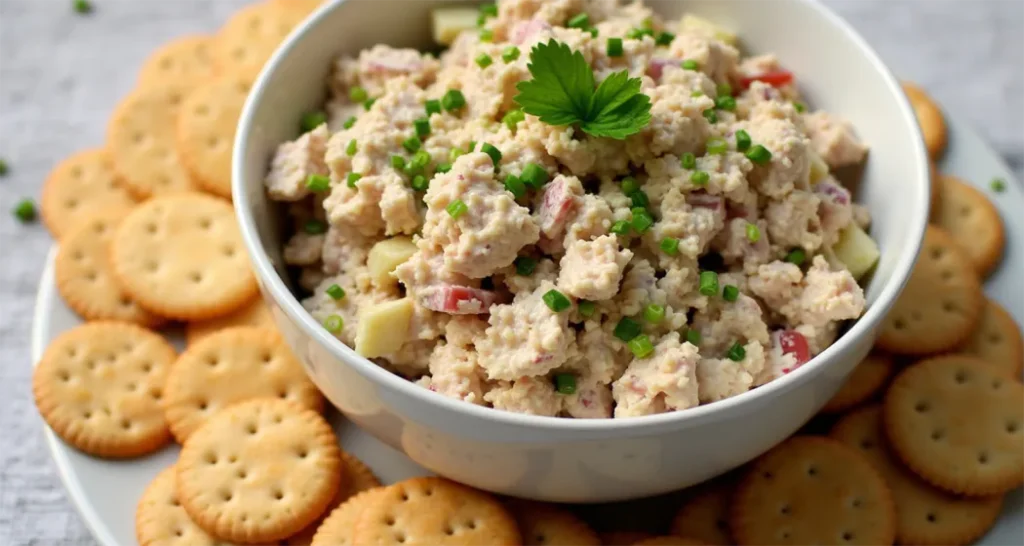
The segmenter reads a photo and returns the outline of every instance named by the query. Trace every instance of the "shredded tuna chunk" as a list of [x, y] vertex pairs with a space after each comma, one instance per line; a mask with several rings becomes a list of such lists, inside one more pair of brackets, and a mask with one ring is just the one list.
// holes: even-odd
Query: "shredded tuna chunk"
[[272, 160], [270, 170], [265, 180], [268, 195], [274, 200], [283, 201], [297, 201], [309, 195], [310, 191], [305, 184], [310, 175], [326, 176], [328, 172], [324, 160], [324, 156], [329, 135], [326, 125], [322, 125], [291, 142], [287, 142], [279, 146]]
[[578, 241], [569, 246], [560, 263], [560, 275], [558, 281], [558, 288], [575, 297], [592, 301], [608, 299], [614, 296], [617, 291], [625, 266], [632, 257], [632, 252], [627, 249], [619, 249], [617, 237], [605, 235], [592, 241]]
[[490, 379], [515, 380], [524, 376], [536, 376], [543, 375], [565, 363], [569, 357], [568, 350], [575, 337], [568, 325], [567, 313], [554, 313], [542, 299], [544, 294], [555, 288], [551, 283], [543, 283], [535, 292], [518, 294], [512, 304], [492, 306], [489, 322], [484, 338], [478, 341], [477, 346], [480, 353], [480, 362]]
[[813, 148], [832, 169], [852, 164], [860, 163], [866, 155], [867, 149], [859, 140], [853, 132], [853, 127], [848, 122], [825, 112], [819, 111], [805, 116], [805, 123]]
[[646, 358], [633, 360], [621, 378], [614, 382], [612, 393], [616, 402], [615, 417], [626, 417], [646, 415], [689, 408], [699, 404], [696, 371], [700, 358], [697, 348], [689, 343], [680, 343], [678, 333], [673, 333], [663, 337], [656, 346], [654, 353]]

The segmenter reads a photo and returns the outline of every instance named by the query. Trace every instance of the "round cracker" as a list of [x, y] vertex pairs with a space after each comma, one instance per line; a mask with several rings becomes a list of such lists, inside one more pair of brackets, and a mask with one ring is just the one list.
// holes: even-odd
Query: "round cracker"
[[930, 486], [907, 470], [892, 456], [884, 436], [881, 405], [872, 405], [857, 410], [841, 418], [833, 427], [830, 436], [848, 446], [861, 452], [886, 481], [892, 492], [897, 514], [896, 537], [898, 543], [924, 546], [931, 545], [969, 544], [984, 534], [997, 521], [1002, 505], [1003, 495], [972, 498], [955, 496]]
[[825, 413], [840, 413], [861, 403], [873, 396], [884, 388], [892, 372], [894, 363], [890, 355], [879, 352], [872, 352], [854, 368], [840, 389], [825, 405], [821, 411]]
[[93, 455], [110, 458], [134, 457], [152, 452], [166, 444], [170, 436], [160, 403], [165, 376], [176, 356], [173, 348], [161, 336], [135, 325], [117, 322], [92, 322], [66, 331], [51, 342], [33, 373], [33, 395], [40, 414], [55, 433], [75, 448]]
[[255, 297], [247, 304], [228, 314], [215, 318], [203, 321], [188, 322], [185, 327], [186, 342], [191, 345], [212, 334], [231, 327], [247, 326], [277, 329], [269, 309], [261, 297]]
[[316, 411], [322, 408], [322, 396], [279, 335], [275, 332], [260, 328], [241, 327], [230, 329], [211, 335], [192, 345], [177, 359], [168, 375], [164, 392], [164, 404], [167, 420], [173, 434], [179, 443], [183, 443], [208, 419], [224, 408], [239, 402], [256, 398], [279, 398]]
[[230, 313], [254, 298], [258, 290], [231, 205], [221, 199], [196, 193], [187, 193], [153, 199], [136, 207], [119, 225], [111, 245], [111, 260], [120, 285], [142, 306], [160, 315], [181, 320], [203, 320]]
[[109, 121], [107, 131], [107, 149], [110, 154], [115, 170], [126, 188], [138, 199], [146, 199], [152, 196], [194, 190], [195, 186], [175, 147], [175, 123], [179, 107], [185, 96], [184, 87], [176, 84], [136, 88], [117, 106]]
[[330, 513], [317, 530], [310, 544], [312, 546], [351, 546], [354, 526], [366, 507], [380, 500], [387, 489], [386, 487], [377, 487], [357, 494], [348, 499]]
[[305, 17], [307, 13], [302, 9], [293, 9], [280, 2], [260, 2], [243, 8], [237, 11], [218, 32], [211, 51], [214, 65], [223, 72], [232, 72], [254, 79], [280, 44]]
[[[341, 454], [344, 480], [334, 498], [320, 518], [307, 526], [302, 530], [284, 541], [284, 546], [309, 546], [313, 543], [315, 535], [326, 519], [333, 511], [351, 498], [358, 494], [381, 486], [380, 482], [369, 467], [353, 455], [342, 450]], [[347, 531], [346, 540], [350, 539], [351, 522], [349, 522]], [[340, 541], [332, 542], [332, 546], [336, 546]]]
[[922, 361], [904, 370], [892, 383], [884, 400], [884, 418], [886, 435], [896, 454], [916, 474], [935, 486], [959, 494], [982, 496], [1003, 493], [1024, 484], [1024, 396], [1024, 386], [983, 361], [969, 355], [947, 355]]
[[985, 195], [972, 186], [955, 177], [947, 175], [940, 175], [941, 201], [934, 223], [947, 231], [959, 245], [975, 266], [979, 275], [983, 278], [989, 275], [1001, 260], [1005, 244], [1004, 226], [998, 211]]
[[486, 493], [441, 478], [424, 477], [410, 479], [392, 485], [374, 502], [366, 506], [356, 522], [353, 533], [353, 544], [381, 544], [405, 541], [411, 544], [454, 545], [488, 544], [496, 546], [521, 544], [515, 521], [499, 502]]
[[68, 229], [91, 215], [98, 210], [114, 207], [131, 208], [135, 203], [135, 199], [121, 184], [106, 152], [100, 149], [93, 149], [80, 152], [63, 160], [53, 168], [44, 183], [41, 198], [40, 208], [42, 219], [54, 238], [61, 238]]
[[936, 102], [920, 87], [910, 82], [903, 82], [902, 87], [914, 111], [930, 157], [934, 160], [940, 159], [944, 153], [947, 145], [948, 133], [943, 114]]
[[194, 179], [203, 190], [225, 198], [231, 199], [231, 160], [236, 127], [251, 86], [250, 78], [225, 73], [200, 85], [190, 92], [182, 105], [177, 119], [176, 138], [178, 152]]
[[119, 205], [96, 212], [77, 224], [65, 237], [58, 249], [54, 263], [55, 280], [58, 291], [69, 307], [86, 320], [113, 320], [136, 323], [145, 326], [155, 326], [163, 322], [162, 318], [143, 309], [116, 283], [109, 261], [109, 246], [116, 226], [131, 208]]
[[233, 546], [230, 544], [213, 537], [193, 522], [180, 504], [175, 488], [176, 467], [171, 466], [156, 476], [143, 493], [136, 510], [135, 521], [136, 536], [139, 546]]
[[974, 355], [997, 367], [1006, 374], [1019, 379], [1024, 362], [1024, 341], [1020, 327], [1012, 315], [996, 302], [986, 298], [986, 303], [978, 326], [960, 348], [962, 352]]
[[891, 495], [882, 478], [859, 453], [831, 439], [807, 436], [797, 436], [784, 441], [756, 461], [735, 492], [729, 525], [739, 545], [771, 544], [893, 544], [895, 530], [895, 515]]
[[328, 423], [316, 412], [279, 399], [258, 399], [237, 404], [221, 411], [194, 433], [182, 449], [177, 467], [176, 489], [182, 505], [194, 522], [212, 534], [227, 540], [251, 543], [281, 540], [296, 533], [319, 517], [336, 494], [342, 469], [337, 441]]
[[705, 485], [698, 486], [696, 493], [685, 501], [673, 518], [670, 529], [673, 535], [692, 537], [706, 543], [723, 545], [732, 543], [729, 527], [729, 514], [735, 485], [733, 481], [728, 479], [717, 479]]
[[601, 544], [600, 538], [587, 524], [568, 511], [553, 504], [513, 499], [506, 502], [506, 506], [515, 519], [524, 546], [586, 546], [590, 545], [597, 546]]
[[906, 286], [885, 319], [878, 340], [878, 347], [897, 354], [920, 355], [936, 353], [953, 349], [970, 336], [980, 319], [984, 297], [977, 273], [959, 246], [945, 230], [930, 225], [926, 231], [920, 254]]
[[210, 55], [213, 37], [205, 35], [193, 35], [179, 38], [163, 45], [148, 57], [141, 68], [138, 80], [140, 86], [163, 86], [169, 81], [188, 88], [197, 86], [214, 76], [215, 72]]

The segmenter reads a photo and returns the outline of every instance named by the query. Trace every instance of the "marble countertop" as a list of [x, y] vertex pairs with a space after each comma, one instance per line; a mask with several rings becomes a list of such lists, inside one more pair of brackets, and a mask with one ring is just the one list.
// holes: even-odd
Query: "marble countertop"
[[[106, 120], [118, 100], [132, 88], [139, 64], [157, 46], [183, 33], [212, 32], [245, 0], [92, 0], [97, 10], [87, 17], [74, 14], [71, 0], [0, 0], [0, 155], [11, 169], [0, 181], [0, 247], [6, 256], [0, 267], [0, 545], [91, 545], [96, 543], [67, 499], [45, 445], [40, 421], [31, 399], [29, 338], [35, 293], [51, 238], [41, 224], [22, 226], [8, 212], [23, 196], [37, 198], [46, 173], [59, 160], [77, 150], [102, 145]], [[1021, 179], [1024, 170], [1024, 3], [1017, 0], [946, 1], [900, 0], [824, 0], [858, 29], [899, 77], [921, 83], [949, 110], [971, 123], [1004, 157]]]

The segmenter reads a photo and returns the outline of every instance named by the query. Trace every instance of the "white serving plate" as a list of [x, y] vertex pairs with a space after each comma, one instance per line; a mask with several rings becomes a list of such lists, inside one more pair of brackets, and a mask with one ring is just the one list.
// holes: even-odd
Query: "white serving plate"
[[[179, 447], [172, 446], [150, 456], [130, 461], [109, 461], [91, 457], [71, 448], [46, 428], [47, 443], [69, 496], [97, 541], [103, 546], [129, 546], [135, 544], [134, 515], [137, 502], [147, 485], [158, 473], [176, 460]], [[1007, 232], [1006, 250], [1002, 264], [985, 285], [986, 293], [1003, 304], [1020, 324], [1024, 321], [1024, 217], [1024, 188], [993, 150], [970, 128], [954, 119], [948, 119], [950, 133], [949, 148], [940, 169], [976, 185], [989, 195], [1001, 213]], [[373, 438], [332, 412], [330, 417], [343, 447], [366, 462], [385, 483], [428, 473], [399, 452]], [[56, 291], [53, 273], [53, 250], [51, 250], [38, 292], [32, 331], [32, 359], [35, 366], [49, 341], [57, 335], [82, 323], [81, 319], [66, 307]], [[992, 545], [1020, 544], [1024, 535], [1024, 491], [1017, 489], [1007, 496], [1001, 519], [979, 544]], [[994, 176], [1007, 180], [1007, 190], [995, 195], [987, 185]]]

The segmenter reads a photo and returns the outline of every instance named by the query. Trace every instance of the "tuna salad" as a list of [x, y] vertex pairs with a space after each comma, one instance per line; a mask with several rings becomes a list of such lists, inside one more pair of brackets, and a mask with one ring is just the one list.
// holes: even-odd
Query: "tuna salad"
[[291, 229], [282, 257], [294, 271], [305, 309], [333, 335], [379, 365], [438, 394], [482, 406], [534, 415], [585, 418], [633, 417], [681, 410], [739, 395], [793, 371], [835, 342], [844, 322], [860, 317], [866, 305], [860, 281], [878, 259], [878, 249], [867, 233], [870, 217], [832, 173], [865, 160], [867, 150], [847, 121], [803, 102], [796, 77], [772, 53], [745, 56], [735, 35], [700, 18], [666, 21], [640, 2], [612, 0], [507, 0], [477, 8], [448, 8], [434, 13], [434, 35], [445, 47], [439, 55], [380, 45], [336, 59], [328, 83], [330, 101], [301, 120], [302, 135], [275, 150], [264, 185], [271, 199], [284, 203]]

